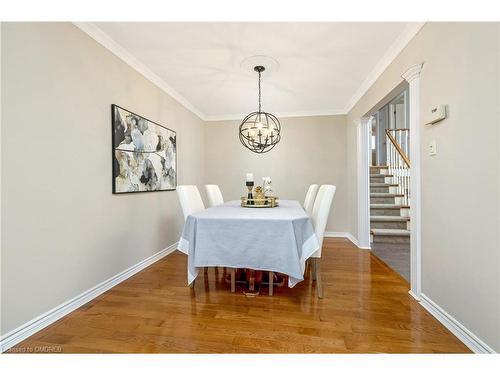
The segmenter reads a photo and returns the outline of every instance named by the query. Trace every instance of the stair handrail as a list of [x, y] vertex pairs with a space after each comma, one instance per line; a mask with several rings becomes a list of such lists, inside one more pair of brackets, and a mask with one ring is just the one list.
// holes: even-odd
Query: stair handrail
[[399, 200], [402, 206], [409, 206], [411, 198], [411, 186], [410, 181], [411, 175], [410, 160], [404, 150], [409, 150], [409, 129], [385, 129], [386, 135], [389, 140], [386, 144], [387, 171], [392, 184], [396, 185], [395, 188], [395, 193], [403, 199]]
[[398, 153], [401, 157], [407, 166], [409, 169], [411, 165], [410, 160], [403, 150], [394, 137], [391, 133], [391, 131], [409, 131], [409, 129], [386, 129], [385, 131], [388, 138], [391, 142], [395, 148]]

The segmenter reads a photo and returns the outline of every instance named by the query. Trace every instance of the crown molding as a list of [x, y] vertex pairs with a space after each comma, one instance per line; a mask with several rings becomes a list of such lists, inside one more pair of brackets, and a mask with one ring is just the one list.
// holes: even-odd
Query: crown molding
[[[344, 115], [347, 113], [343, 110], [319, 110], [315, 111], [307, 111], [285, 112], [270, 112], [275, 116], [280, 118], [295, 117], [302, 117], [323, 116]], [[241, 120], [249, 114], [247, 113], [243, 114], [221, 115], [205, 116], [205, 121], [209, 122], [220, 121]]]
[[[144, 64], [92, 22], [73, 22], [73, 24], [146, 78], [177, 101], [187, 109], [193, 113], [203, 121], [216, 121], [239, 120], [244, 118], [247, 114], [214, 115], [206, 115], [192, 104]], [[348, 113], [405, 47], [425, 24], [425, 22], [419, 23], [410, 23], [391, 46], [352, 97], [344, 109], [321, 110], [315, 111], [279, 112], [273, 114], [281, 118], [292, 117], [327, 116], [338, 115], [346, 115]]]
[[346, 106], [344, 112], [346, 114], [350, 111], [381, 75], [420, 30], [425, 24], [425, 22], [412, 23], [407, 24], [407, 26], [391, 46], [386, 52], [349, 101]]
[[187, 109], [204, 121], [206, 121], [206, 116], [186, 99], [151, 70], [123, 47], [119, 44], [92, 22], [73, 22], [73, 24], [96, 41], [130, 66], [177, 101]]

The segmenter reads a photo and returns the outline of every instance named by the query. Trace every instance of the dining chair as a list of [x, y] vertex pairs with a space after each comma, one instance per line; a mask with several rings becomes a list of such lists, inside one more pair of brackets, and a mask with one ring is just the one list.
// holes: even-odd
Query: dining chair
[[[186, 220], [188, 216], [194, 213], [201, 211], [205, 209], [205, 207], [198, 189], [195, 185], [178, 185], [177, 188], [177, 192], [185, 220]], [[231, 291], [234, 292], [235, 290], [235, 269], [231, 269]], [[208, 267], [204, 267], [204, 273], [206, 274], [208, 271]], [[194, 288], [194, 280], [189, 287]]]
[[224, 200], [222, 194], [218, 185], [205, 185], [205, 188], [208, 199], [209, 206], [212, 207], [223, 204]]
[[319, 185], [315, 184], [311, 184], [313, 185], [310, 185], [306, 194], [304, 204], [304, 208], [306, 212], [310, 217], [311, 215], [316, 196], [318, 191]]
[[336, 186], [332, 185], [322, 185], [319, 189], [313, 206], [311, 218], [314, 230], [319, 242], [319, 249], [311, 256], [312, 260], [312, 266], [313, 280], [315, 280], [318, 292], [318, 297], [323, 299], [323, 290], [320, 267], [320, 262], [322, 251], [322, 247], [325, 230], [327, 224], [332, 203], [336, 190]]
[[[199, 212], [205, 209], [205, 207], [198, 189], [195, 185], [178, 185], [177, 188], [177, 193], [183, 213], [185, 221], [189, 215]], [[208, 273], [208, 267], [205, 267], [203, 272]], [[189, 287], [194, 288], [194, 280]]]
[[[209, 204], [209, 207], [213, 207], [216, 206], [221, 205], [225, 202], [224, 201], [222, 194], [218, 185], [208, 184], [209, 185], [205, 185], [205, 188]], [[234, 276], [235, 270], [231, 268], [231, 289], [233, 293], [235, 290], [235, 274]], [[226, 267], [223, 267], [224, 275], [226, 271]]]
[[198, 189], [195, 185], [178, 185], [177, 188], [177, 193], [183, 213], [185, 221], [188, 216], [194, 213], [201, 211], [205, 209], [205, 207]]

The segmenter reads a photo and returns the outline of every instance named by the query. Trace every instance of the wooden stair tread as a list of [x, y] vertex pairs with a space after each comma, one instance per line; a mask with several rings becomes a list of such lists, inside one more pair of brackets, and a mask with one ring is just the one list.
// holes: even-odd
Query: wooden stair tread
[[373, 228], [375, 229], [371, 229], [371, 234], [375, 235], [394, 236], [399, 236], [408, 237], [410, 236], [410, 232], [409, 230], [401, 229], [377, 229]]
[[393, 204], [388, 204], [376, 203], [374, 204], [370, 204], [370, 208], [390, 208], [388, 209], [392, 208], [396, 209], [397, 208], [410, 208], [410, 206], [401, 205]]
[[383, 193], [382, 193], [370, 193], [370, 197], [380, 197], [391, 198], [400, 197], [404, 197], [404, 195], [402, 194]]
[[380, 183], [370, 183], [370, 187], [395, 187], [400, 186], [397, 184]]
[[397, 216], [386, 216], [372, 215], [374, 216], [370, 216], [370, 221], [377, 222], [403, 222], [410, 221], [410, 219], [409, 217]]

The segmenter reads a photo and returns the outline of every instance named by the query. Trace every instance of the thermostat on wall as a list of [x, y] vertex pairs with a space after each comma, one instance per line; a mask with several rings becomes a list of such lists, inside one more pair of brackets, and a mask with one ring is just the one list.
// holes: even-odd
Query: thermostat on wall
[[432, 109], [431, 108], [431, 113], [429, 117], [429, 121], [425, 124], [428, 125], [434, 124], [445, 119], [446, 117], [446, 106], [444, 105], [440, 105], [436, 107]]

